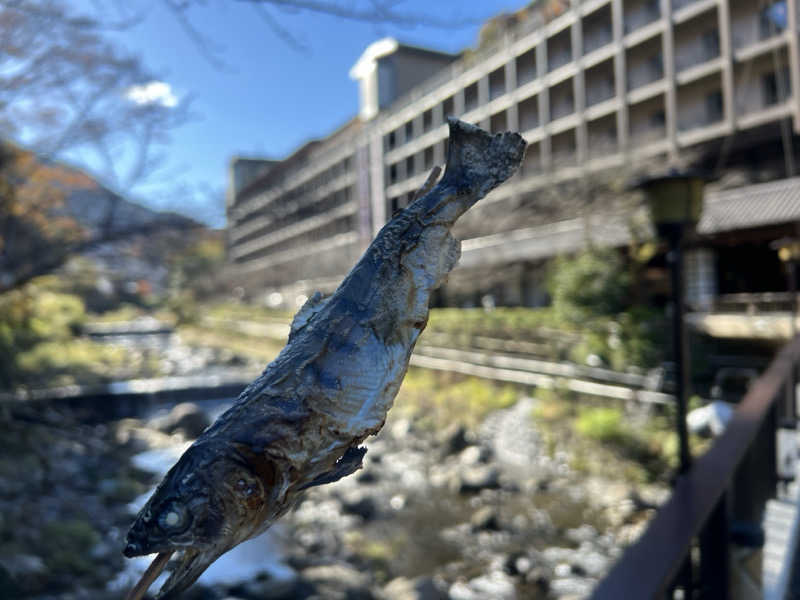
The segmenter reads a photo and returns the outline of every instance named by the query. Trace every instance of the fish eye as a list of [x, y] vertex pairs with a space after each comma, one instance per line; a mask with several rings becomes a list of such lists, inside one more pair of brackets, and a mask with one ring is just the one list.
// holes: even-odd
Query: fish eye
[[171, 533], [180, 533], [186, 530], [190, 523], [190, 515], [184, 506], [177, 502], [170, 502], [161, 512], [158, 519], [159, 527], [166, 532]]

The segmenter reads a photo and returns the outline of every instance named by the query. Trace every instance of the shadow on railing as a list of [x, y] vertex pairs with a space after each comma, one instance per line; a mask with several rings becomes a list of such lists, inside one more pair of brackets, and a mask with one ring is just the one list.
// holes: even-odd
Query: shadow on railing
[[754, 384], [739, 405], [726, 429], [705, 454], [697, 458], [689, 471], [677, 479], [672, 495], [658, 511], [640, 539], [627, 550], [605, 579], [599, 583], [591, 597], [597, 600], [630, 598], [634, 599], [671, 598], [675, 589], [683, 588], [683, 598], [726, 599], [731, 597], [731, 543], [754, 546], [764, 544], [761, 524], [766, 502], [775, 496], [778, 482], [777, 445], [777, 429], [782, 418], [794, 418], [786, 389], [794, 379], [794, 372], [800, 359], [800, 335], [782, 350], [767, 370]]

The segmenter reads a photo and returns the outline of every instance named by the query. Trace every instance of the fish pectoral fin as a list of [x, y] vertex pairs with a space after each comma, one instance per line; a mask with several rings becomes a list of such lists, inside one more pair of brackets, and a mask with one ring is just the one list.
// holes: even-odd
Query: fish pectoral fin
[[349, 447], [341, 458], [336, 462], [331, 470], [320, 475], [310, 482], [304, 485], [299, 489], [305, 489], [316, 486], [334, 482], [362, 468], [362, 464], [363, 458], [367, 451], [364, 447], [357, 448]]

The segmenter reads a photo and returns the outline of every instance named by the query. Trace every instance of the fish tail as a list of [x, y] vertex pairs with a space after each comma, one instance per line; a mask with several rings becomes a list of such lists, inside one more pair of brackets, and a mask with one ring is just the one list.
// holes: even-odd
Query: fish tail
[[460, 216], [480, 199], [511, 176], [523, 160], [526, 142], [518, 133], [506, 132], [493, 135], [475, 126], [451, 117], [448, 121], [449, 127], [449, 144], [445, 173], [438, 185], [429, 193], [419, 199], [421, 212], [437, 221], [452, 225]]

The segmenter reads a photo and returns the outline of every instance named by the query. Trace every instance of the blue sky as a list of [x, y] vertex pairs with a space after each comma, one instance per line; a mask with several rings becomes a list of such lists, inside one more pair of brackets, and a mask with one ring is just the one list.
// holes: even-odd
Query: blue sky
[[[131, 193], [134, 199], [153, 206], [188, 212], [219, 226], [223, 225], [222, 202], [228, 160], [235, 154], [282, 158], [308, 139], [326, 135], [357, 113], [357, 84], [348, 78], [348, 71], [368, 44], [381, 37], [392, 36], [403, 42], [454, 52], [475, 44], [480, 20], [506, 10], [514, 10], [525, 4], [524, 0], [491, 0], [476, 2], [408, 0], [397, 4], [399, 10], [408, 13], [475, 21], [472, 25], [447, 30], [422, 26], [410, 28], [391, 25], [359, 23], [308, 12], [295, 13], [269, 7], [269, 15], [306, 48], [301, 52], [280, 38], [254, 8], [245, 2], [210, 2], [190, 13], [196, 29], [213, 41], [225, 66], [221, 68], [206, 60], [194, 42], [160, 0], [137, 4], [142, 20], [134, 26], [113, 35], [120, 45], [141, 56], [148, 67], [167, 83], [178, 98], [190, 97], [194, 118], [174, 132], [161, 171]], [[74, 5], [90, 12], [98, 10], [98, 0], [74, 0]], [[189, 190], [184, 194], [174, 194], [177, 185]], [[105, 16], [115, 9], [110, 4]]]

